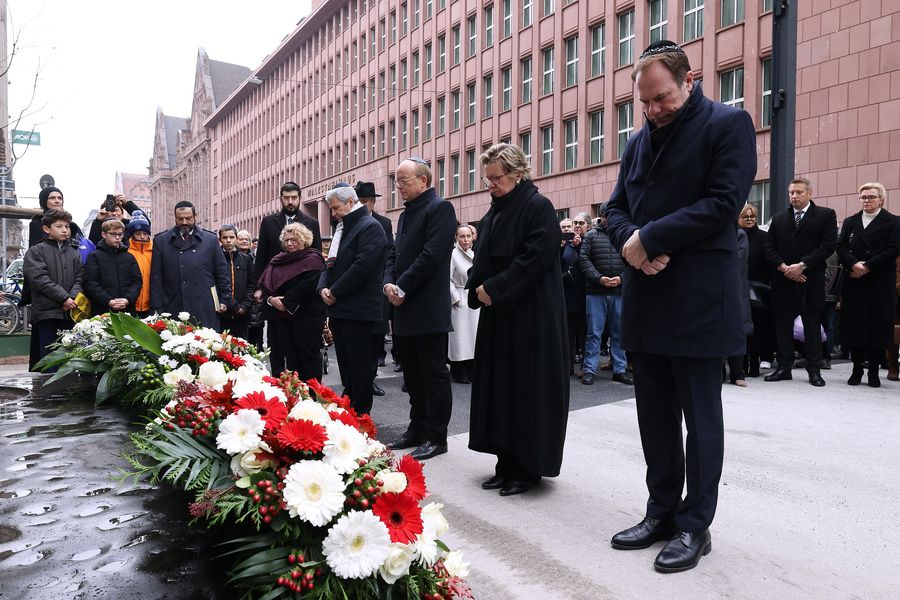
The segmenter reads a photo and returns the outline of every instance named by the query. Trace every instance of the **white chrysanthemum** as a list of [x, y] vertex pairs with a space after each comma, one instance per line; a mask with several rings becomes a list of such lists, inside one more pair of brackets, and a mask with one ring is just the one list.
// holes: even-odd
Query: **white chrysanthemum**
[[465, 578], [469, 575], [470, 567], [469, 563], [463, 560], [463, 555], [462, 551], [452, 551], [447, 554], [443, 561], [444, 566], [451, 577]]
[[177, 368], [163, 375], [163, 380], [165, 384], [172, 387], [177, 386], [178, 382], [183, 381], [191, 382], [194, 380], [194, 376], [189, 365], [183, 364]]
[[332, 420], [325, 408], [318, 402], [307, 400], [301, 400], [292, 408], [288, 414], [288, 418], [294, 420], [307, 420], [313, 423], [325, 426], [329, 424]]
[[182, 321], [188, 321], [190, 318], [190, 313], [189, 313], [185, 311], [182, 311], [178, 313], [178, 319]]
[[73, 341], [73, 336], [71, 335], [64, 335], [61, 340], [63, 346], [68, 347], [72, 345]]
[[200, 365], [197, 380], [208, 387], [220, 390], [228, 380], [224, 364], [218, 361], [209, 361]]
[[359, 467], [358, 459], [365, 457], [367, 452], [367, 444], [365, 436], [354, 428], [341, 422], [333, 421], [325, 426], [328, 440], [324, 448], [324, 461], [343, 474], [350, 473]]
[[323, 553], [326, 557], [326, 562], [338, 577], [350, 579], [360, 579], [368, 577], [375, 573], [388, 557], [390, 550], [390, 537], [386, 527], [379, 518], [369, 511], [354, 511], [341, 517], [330, 530], [322, 545]]
[[389, 469], [383, 469], [376, 474], [375, 479], [383, 481], [383, 485], [381, 488], [381, 493], [401, 493], [407, 488], [407, 478], [405, 474], [401, 472], [396, 472]]
[[345, 484], [340, 474], [329, 466], [317, 460], [301, 460], [291, 466], [287, 476], [284, 481], [285, 485], [283, 495], [291, 517], [297, 517], [315, 526], [327, 525], [343, 508], [345, 500], [344, 492]]
[[392, 543], [387, 557], [379, 568], [379, 573], [384, 581], [392, 585], [400, 578], [409, 574], [409, 571], [414, 555], [410, 547], [406, 544]]
[[224, 450], [230, 455], [246, 452], [257, 447], [261, 441], [260, 437], [264, 430], [265, 422], [257, 410], [241, 409], [225, 418], [220, 425], [216, 441], [217, 447]]

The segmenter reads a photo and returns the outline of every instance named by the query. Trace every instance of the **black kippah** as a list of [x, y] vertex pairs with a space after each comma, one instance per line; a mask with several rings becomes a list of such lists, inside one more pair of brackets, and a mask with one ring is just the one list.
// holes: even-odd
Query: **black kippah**
[[650, 56], [663, 53], [676, 52], [684, 53], [683, 49], [674, 42], [669, 40], [659, 40], [649, 45], [643, 52], [640, 57], [642, 59], [648, 56]]

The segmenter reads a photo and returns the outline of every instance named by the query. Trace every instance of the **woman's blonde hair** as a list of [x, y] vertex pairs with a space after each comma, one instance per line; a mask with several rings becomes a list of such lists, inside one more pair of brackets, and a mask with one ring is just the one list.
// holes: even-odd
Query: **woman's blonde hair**
[[875, 190], [878, 194], [879, 198], [886, 202], [887, 199], [887, 195], [885, 187], [881, 183], [875, 182], [861, 184], [858, 189], [858, 193], [860, 193], [866, 189], [871, 189]]
[[480, 156], [480, 160], [482, 167], [490, 163], [497, 162], [501, 165], [506, 173], [513, 173], [520, 176], [521, 179], [531, 179], [531, 167], [523, 151], [518, 147], [514, 145], [505, 143], [499, 143], [492, 146]]
[[300, 249], [304, 249], [308, 247], [312, 244], [314, 237], [311, 231], [307, 227], [300, 223], [290, 223], [284, 227], [279, 236], [279, 241], [282, 242], [282, 248], [284, 239], [287, 234], [295, 234], [301, 245]]

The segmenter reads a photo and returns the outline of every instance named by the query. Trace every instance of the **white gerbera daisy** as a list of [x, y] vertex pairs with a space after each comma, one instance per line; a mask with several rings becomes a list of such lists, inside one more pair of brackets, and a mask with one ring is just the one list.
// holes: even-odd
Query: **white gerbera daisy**
[[219, 428], [219, 432], [216, 438], [217, 447], [224, 450], [231, 455], [243, 453], [255, 448], [260, 444], [265, 422], [257, 410], [241, 409], [230, 415], [223, 420]]
[[323, 542], [322, 547], [327, 563], [339, 578], [360, 579], [368, 577], [375, 573], [388, 557], [391, 545], [388, 530], [378, 517], [369, 511], [354, 511], [341, 517], [331, 529]]
[[308, 400], [301, 400], [289, 411], [288, 418], [295, 420], [308, 420], [313, 423], [325, 426], [329, 424], [332, 420], [325, 408], [319, 402]]
[[366, 456], [368, 447], [365, 436], [353, 427], [337, 421], [332, 421], [325, 426], [328, 440], [324, 448], [324, 461], [340, 473], [345, 474], [350, 473], [359, 468], [358, 460]]
[[345, 484], [340, 474], [328, 465], [316, 460], [301, 460], [291, 466], [287, 476], [284, 481], [285, 485], [283, 495], [291, 517], [297, 517], [315, 526], [327, 525], [343, 508], [345, 500], [344, 492]]

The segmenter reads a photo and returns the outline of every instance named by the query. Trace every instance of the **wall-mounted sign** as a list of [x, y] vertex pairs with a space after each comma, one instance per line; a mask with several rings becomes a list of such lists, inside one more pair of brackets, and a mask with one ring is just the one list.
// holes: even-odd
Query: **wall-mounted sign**
[[17, 144], [35, 145], [40, 147], [40, 133], [33, 131], [27, 131], [13, 130], [12, 139], [12, 143]]

